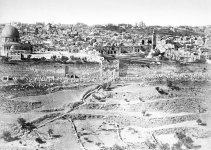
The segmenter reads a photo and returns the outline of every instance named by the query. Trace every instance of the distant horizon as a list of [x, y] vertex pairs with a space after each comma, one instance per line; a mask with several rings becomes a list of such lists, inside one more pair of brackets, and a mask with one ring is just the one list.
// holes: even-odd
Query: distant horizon
[[[55, 24], [70, 25], [75, 25], [79, 23], [80, 23], [90, 26], [101, 25], [105, 25], [112, 24], [118, 26], [116, 25], [123, 24], [127, 24], [135, 26], [135, 23], [124, 23], [124, 22], [116, 24], [114, 23], [108, 22], [110, 23], [98, 24], [100, 23], [94, 24], [88, 24], [84, 22], [69, 23], [55, 22], [46, 22], [42, 21], [28, 22], [14, 21], [10, 21], [12, 22], [8, 22], [0, 23], [1, 24], [6, 24], [6, 25], [10, 24], [12, 25], [14, 23], [29, 24], [44, 23], [45, 25], [50, 24]], [[211, 26], [211, 24], [199, 25], [183, 25], [185, 24], [177, 25], [161, 25], [157, 24], [149, 25], [143, 21], [144, 22], [146, 26], [156, 26], [171, 27], [176, 27], [183, 26], [196, 27], [200, 27]]]
[[0, 0], [0, 23], [6, 23], [17, 22], [33, 24], [37, 22], [69, 24], [83, 23], [90, 26], [95, 25], [103, 25], [111, 23], [116, 25], [121, 23], [134, 25], [136, 23], [143, 21], [148, 26], [207, 26], [211, 25], [211, 19], [209, 19], [211, 15], [211, 0]]

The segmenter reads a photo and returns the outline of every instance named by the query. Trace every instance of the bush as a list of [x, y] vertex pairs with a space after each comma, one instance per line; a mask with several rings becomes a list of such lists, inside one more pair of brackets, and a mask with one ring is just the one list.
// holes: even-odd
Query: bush
[[107, 82], [109, 83], [104, 83], [102, 86], [103, 89], [106, 90], [110, 90], [111, 88], [111, 82]]
[[159, 146], [159, 150], [170, 150], [170, 147], [168, 143], [164, 144], [162, 142]]
[[27, 57], [27, 61], [29, 61], [30, 60], [32, 55], [28, 55]]
[[69, 60], [69, 58], [65, 56], [62, 56], [61, 59], [62, 62], [67, 62], [65, 61]]
[[114, 146], [109, 149], [112, 150], [125, 150], [125, 148], [120, 146], [116, 144]]
[[193, 141], [190, 137], [186, 137], [181, 140], [181, 141], [184, 146], [189, 149], [193, 148]]
[[46, 61], [46, 58], [45, 57], [41, 57], [40, 60], [42, 61]]
[[53, 132], [53, 129], [49, 129], [48, 131], [48, 135], [51, 136], [52, 136]]
[[202, 122], [201, 118], [200, 120], [199, 118], [196, 122], [199, 124], [197, 125], [206, 126], [207, 124], [203, 122]]
[[181, 132], [176, 132], [176, 137], [180, 140], [186, 137], [187, 136], [183, 133]]
[[198, 124], [199, 125], [203, 122], [201, 121], [203, 120], [199, 119], [196, 121]]
[[20, 125], [22, 130], [26, 130], [31, 132], [32, 130], [36, 128], [37, 127], [32, 124], [33, 123], [25, 122], [27, 121], [23, 118], [18, 118], [17, 121], [19, 125]]
[[17, 120], [18, 124], [20, 124], [22, 126], [26, 124], [26, 120], [23, 118], [18, 118]]
[[3, 131], [3, 133], [1, 137], [2, 138], [6, 141], [9, 142], [13, 140], [13, 139], [10, 132], [8, 131]]
[[146, 114], [146, 110], [142, 110], [142, 112], [141, 112], [144, 117]]
[[194, 141], [189, 137], [184, 134], [185, 133], [180, 132], [178, 133], [176, 133], [177, 138], [178, 136], [179, 142], [181, 142], [186, 148], [191, 149], [193, 147], [193, 143]]
[[52, 57], [51, 55], [51, 60], [54, 61], [56, 61], [57, 57], [58, 56], [54, 55]]
[[178, 142], [174, 144], [173, 145], [171, 148], [173, 150], [182, 150], [182, 143], [180, 142]]
[[39, 137], [34, 140], [40, 144], [47, 143], [44, 141]]

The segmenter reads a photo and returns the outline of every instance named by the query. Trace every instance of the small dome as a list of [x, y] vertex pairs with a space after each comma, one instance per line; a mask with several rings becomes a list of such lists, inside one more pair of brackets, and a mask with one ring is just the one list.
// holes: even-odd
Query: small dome
[[17, 29], [17, 28], [14, 27], [10, 25], [9, 25], [7, 26], [6, 26], [3, 28], [1, 36], [5, 38], [6, 37], [15, 38], [19, 38], [19, 33]]

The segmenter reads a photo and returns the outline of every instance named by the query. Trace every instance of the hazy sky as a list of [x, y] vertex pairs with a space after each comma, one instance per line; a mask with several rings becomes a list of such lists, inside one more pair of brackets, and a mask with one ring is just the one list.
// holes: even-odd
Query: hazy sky
[[144, 21], [148, 25], [207, 25], [211, 25], [211, 0], [0, 0], [0, 23], [6, 23], [14, 21], [20, 21], [26, 23], [44, 22], [63, 23], [68, 23], [73, 24], [78, 22], [82, 22], [90, 25], [95, 24], [101, 24], [112, 23], [116, 24], [121, 23], [128, 23], [133, 24], [136, 22]]

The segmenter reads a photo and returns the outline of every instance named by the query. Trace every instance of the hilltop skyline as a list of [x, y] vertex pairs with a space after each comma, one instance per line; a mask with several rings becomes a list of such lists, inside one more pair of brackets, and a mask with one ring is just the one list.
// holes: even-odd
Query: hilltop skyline
[[176, 26], [182, 25], [195, 26], [200, 26], [211, 25], [211, 20], [208, 19], [211, 13], [210, 5], [211, 7], [211, 0], [143, 0], [105, 0], [107, 1], [99, 0], [41, 0], [11, 0], [3, 1], [5, 0], [0, 0], [0, 23], [19, 22], [29, 23], [42, 22], [49, 23], [47, 22], [55, 23], [70, 24], [74, 24], [80, 22], [90, 25], [99, 24], [109, 24], [107, 23], [118, 24], [122, 23], [133, 24], [142, 21], [147, 25]]

